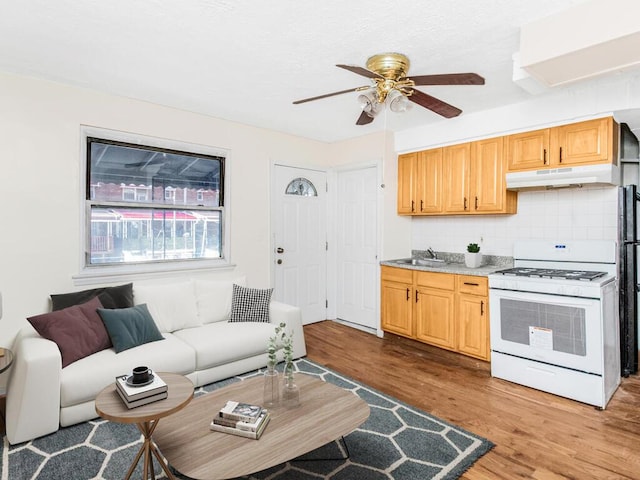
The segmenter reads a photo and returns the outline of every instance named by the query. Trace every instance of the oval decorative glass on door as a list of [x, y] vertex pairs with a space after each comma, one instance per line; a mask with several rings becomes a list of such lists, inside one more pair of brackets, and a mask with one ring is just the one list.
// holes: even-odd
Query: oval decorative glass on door
[[290, 195], [309, 196], [317, 196], [317, 191], [315, 187], [312, 182], [305, 178], [300, 177], [293, 180], [288, 184], [284, 194]]

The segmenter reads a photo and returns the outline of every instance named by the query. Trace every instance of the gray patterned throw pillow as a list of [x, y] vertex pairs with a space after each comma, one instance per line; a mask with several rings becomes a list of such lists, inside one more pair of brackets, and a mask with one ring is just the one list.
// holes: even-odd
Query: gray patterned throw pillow
[[233, 284], [232, 302], [230, 322], [269, 322], [269, 306], [273, 288], [263, 289], [248, 288]]

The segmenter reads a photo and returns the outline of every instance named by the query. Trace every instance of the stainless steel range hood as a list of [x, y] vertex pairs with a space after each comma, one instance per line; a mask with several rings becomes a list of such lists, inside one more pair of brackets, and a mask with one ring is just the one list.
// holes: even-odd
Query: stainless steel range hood
[[508, 190], [524, 190], [579, 187], [586, 185], [620, 185], [620, 173], [617, 165], [609, 164], [596, 164], [592, 165], [579, 166], [506, 173], [506, 184]]

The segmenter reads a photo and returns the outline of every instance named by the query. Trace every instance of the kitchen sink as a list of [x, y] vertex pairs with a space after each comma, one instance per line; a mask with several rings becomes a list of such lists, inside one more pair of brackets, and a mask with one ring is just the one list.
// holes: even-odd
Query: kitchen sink
[[426, 259], [409, 258], [405, 259], [394, 260], [397, 263], [411, 265], [419, 266], [436, 267], [441, 267], [446, 265], [446, 261], [439, 259]]

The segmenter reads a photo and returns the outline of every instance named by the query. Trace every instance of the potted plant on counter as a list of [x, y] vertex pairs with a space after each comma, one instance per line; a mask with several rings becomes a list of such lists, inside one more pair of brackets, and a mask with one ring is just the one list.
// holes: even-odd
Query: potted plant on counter
[[469, 268], [476, 268], [480, 266], [482, 262], [482, 253], [480, 253], [480, 246], [476, 243], [471, 243], [467, 245], [467, 251], [465, 254], [465, 265]]

